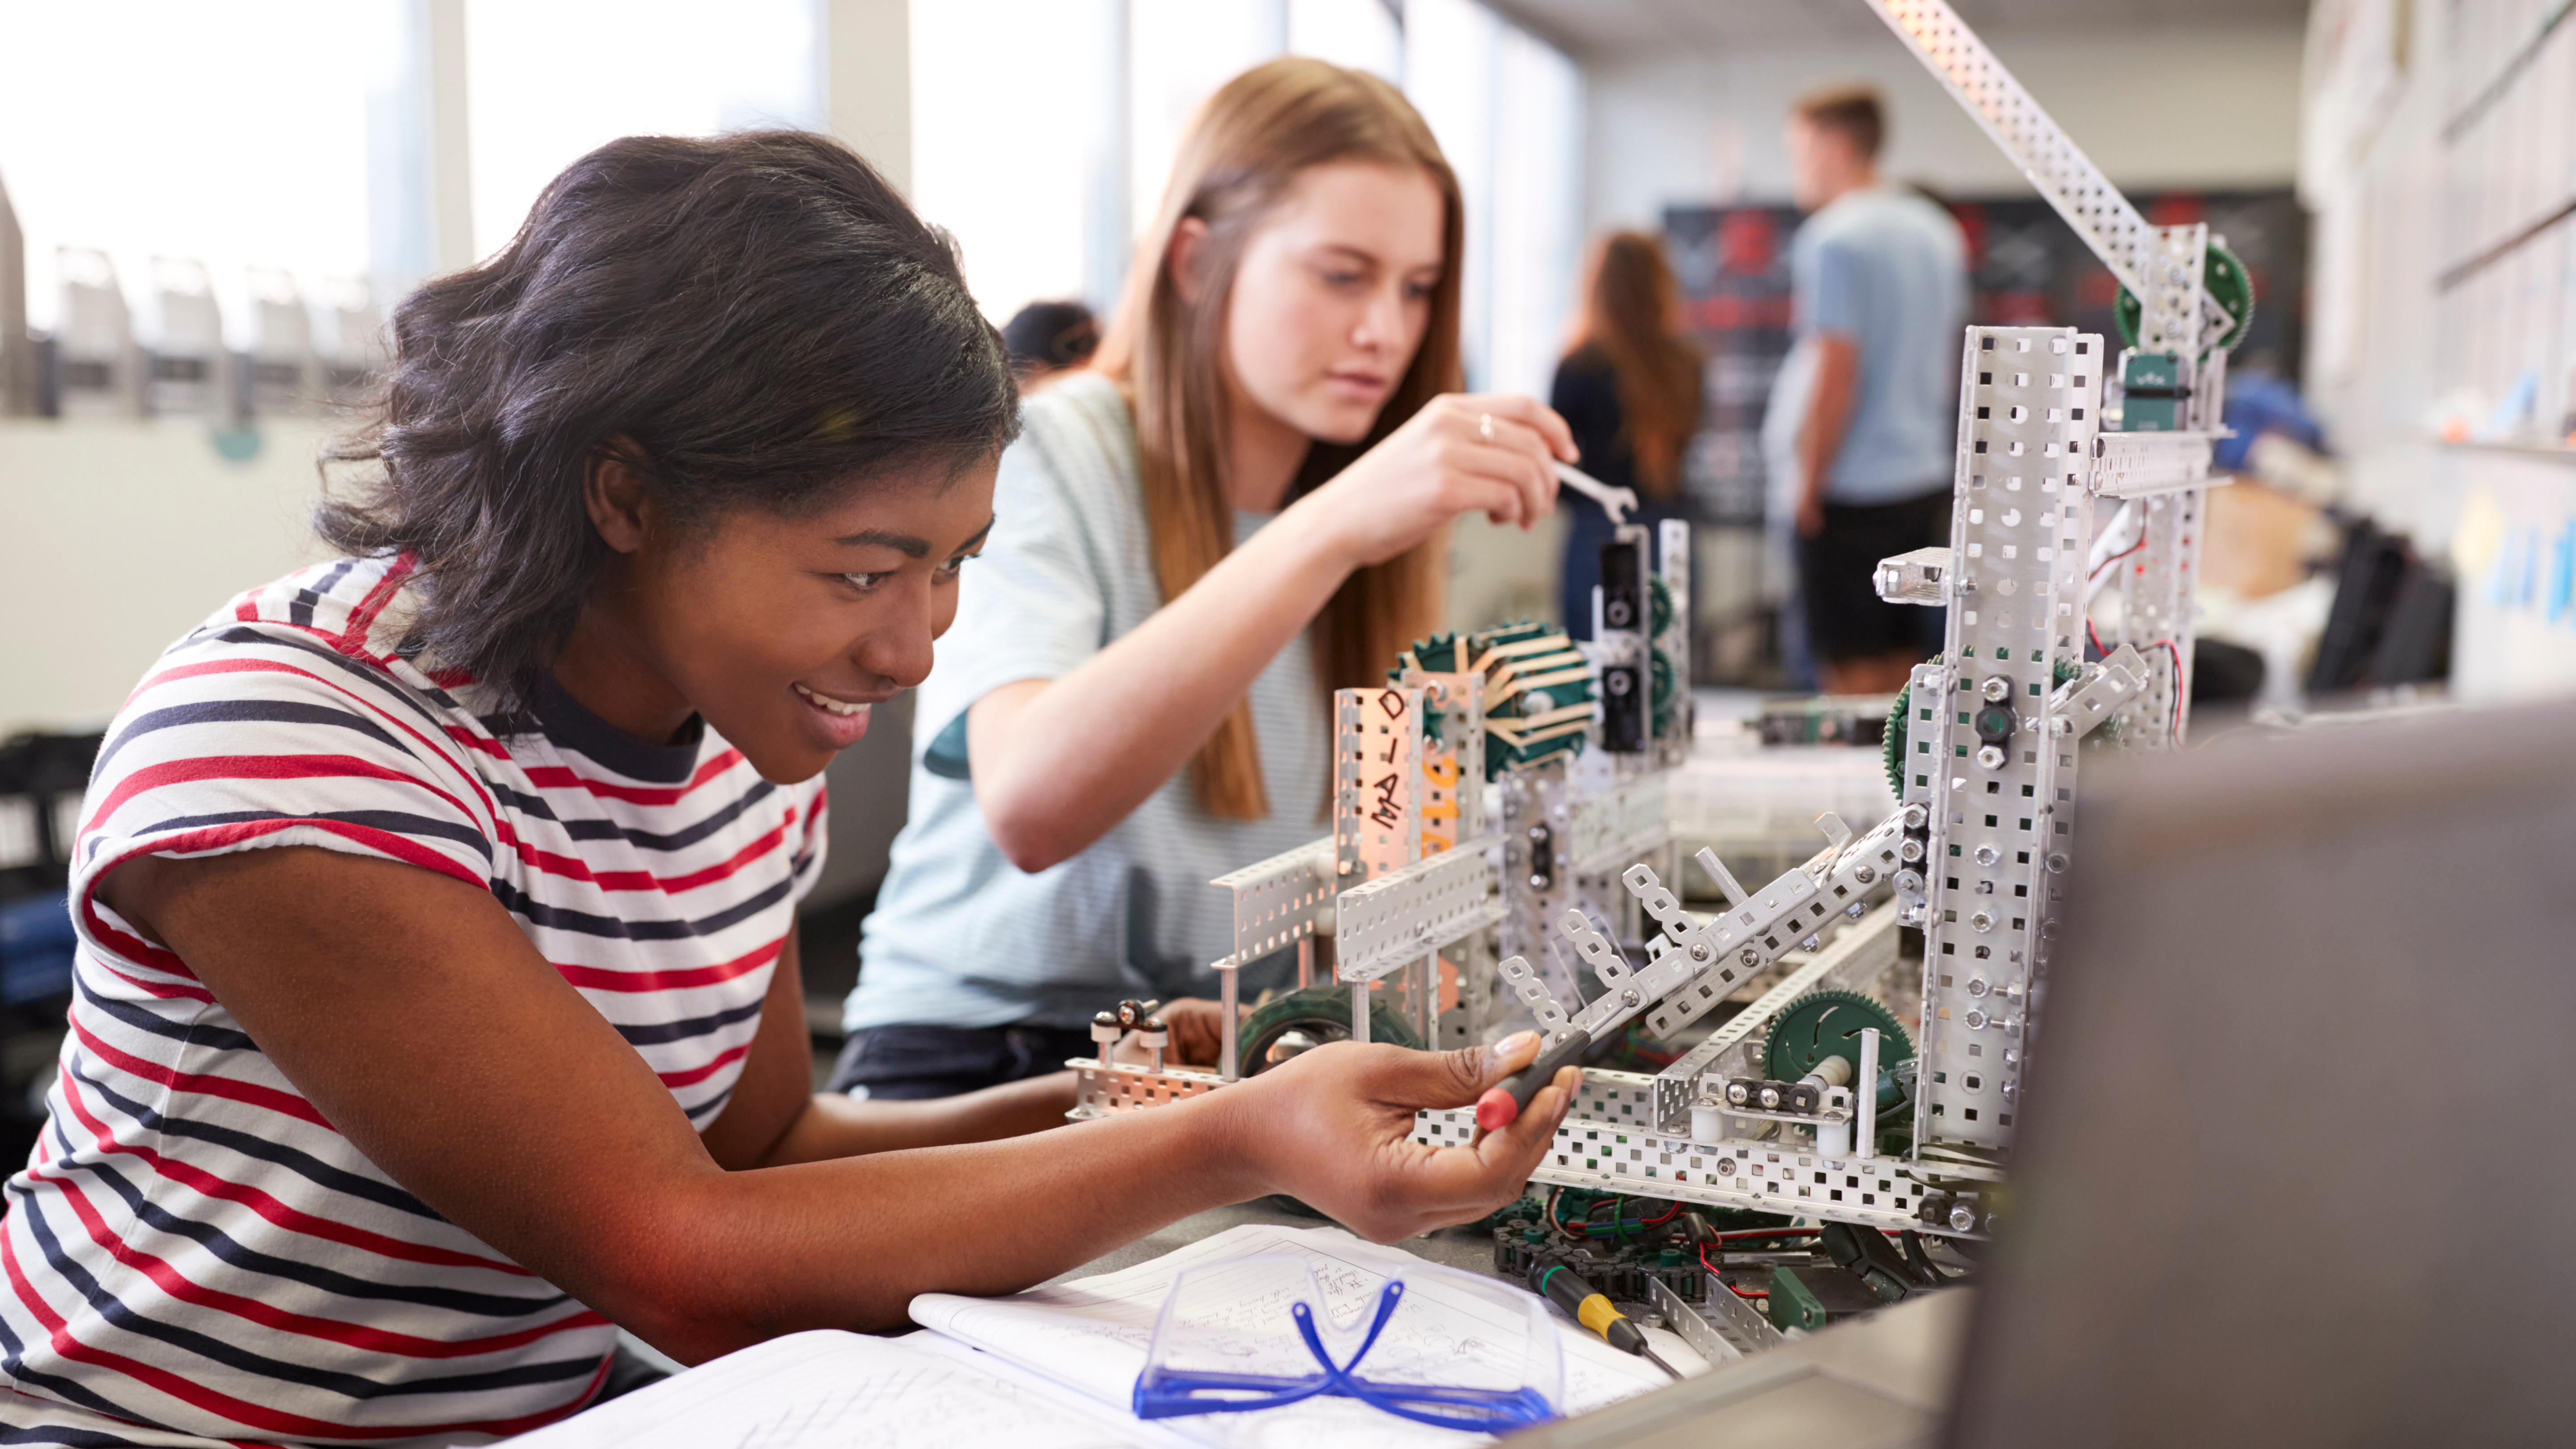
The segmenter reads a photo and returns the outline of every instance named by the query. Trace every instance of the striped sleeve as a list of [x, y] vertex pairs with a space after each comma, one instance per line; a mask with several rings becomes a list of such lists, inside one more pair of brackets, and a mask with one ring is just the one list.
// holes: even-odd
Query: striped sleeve
[[98, 757], [84, 805], [72, 883], [74, 924], [86, 944], [152, 994], [192, 994], [193, 978], [176, 958], [139, 938], [93, 895], [97, 882], [118, 864], [141, 854], [191, 858], [269, 846], [304, 845], [401, 862], [487, 889], [508, 827], [441, 716], [389, 675], [282, 626], [252, 622], [205, 629], [166, 656], [127, 702]]

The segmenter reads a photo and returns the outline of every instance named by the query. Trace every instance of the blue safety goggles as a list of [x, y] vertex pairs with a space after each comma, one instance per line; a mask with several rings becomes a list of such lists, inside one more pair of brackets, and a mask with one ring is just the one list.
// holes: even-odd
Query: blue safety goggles
[[[1498, 1434], [1554, 1418], [1562, 1395], [1562, 1345], [1540, 1301], [1509, 1285], [1425, 1263], [1386, 1278], [1356, 1265], [1332, 1265], [1321, 1278], [1300, 1255], [1269, 1255], [1203, 1265], [1177, 1276], [1158, 1319], [1146, 1366], [1133, 1388], [1133, 1410], [1141, 1419], [1271, 1409], [1322, 1396], [1348, 1397], [1404, 1419], [1443, 1428]], [[1337, 1319], [1335, 1306], [1361, 1310]]]

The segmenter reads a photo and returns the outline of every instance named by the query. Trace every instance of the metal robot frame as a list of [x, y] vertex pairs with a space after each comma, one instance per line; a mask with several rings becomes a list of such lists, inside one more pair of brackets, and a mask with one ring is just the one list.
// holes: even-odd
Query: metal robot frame
[[[1663, 783], [1689, 745], [1688, 711], [1639, 750], [1598, 752], [1503, 774], [1500, 831], [1488, 835], [1476, 791], [1484, 727], [1465, 676], [1407, 676], [1392, 689], [1338, 694], [1335, 838], [1217, 880], [1235, 893], [1236, 951], [1218, 966], [1230, 1004], [1233, 968], [1267, 952], [1333, 937], [1337, 979], [1354, 986], [1353, 1035], [1366, 1037], [1369, 984], [1396, 975], [1427, 1043], [1479, 1040], [1524, 1012], [1555, 1042], [1580, 1031], [1600, 1040], [1638, 1017], [1665, 1038], [1805, 946], [1807, 959], [1657, 1075], [1592, 1070], [1534, 1182], [1982, 1237], [1992, 1221], [2043, 1001], [2074, 834], [2079, 739], [2103, 728], [2120, 749], [2178, 748], [2185, 735], [2193, 653], [2192, 594], [2223, 394], [2226, 351], [2252, 302], [2241, 289], [2232, 312], [2204, 280], [2226, 259], [2204, 225], [2151, 227], [1941, 0], [1868, 0], [2093, 249], [2138, 304], [2137, 343], [2114, 360], [2099, 336], [2053, 327], [1970, 327], [1964, 338], [1951, 543], [1883, 561], [1875, 580], [1884, 599], [1946, 608], [1945, 652], [1915, 670], [1902, 704], [1900, 809], [1862, 832], [1822, 816], [1827, 846], [1802, 865], [1749, 892], [1700, 852], [1729, 907], [1712, 918], [1688, 913], [1664, 882], [1676, 876]], [[1817, 990], [1870, 988], [1895, 965], [1898, 925], [1920, 926], [1925, 938], [1913, 1069], [1880, 1070], [1881, 1031], [1859, 1031], [1859, 1059], [1792, 1082], [1762, 1080], [1762, 1030]], [[1081, 1063], [1081, 1115], [1151, 1105], [1215, 1088], [1234, 1076], [1231, 1039], [1219, 1074]], [[1645, 636], [1606, 590], [1590, 665], [1601, 685], [1597, 737], [1617, 730], [1618, 669], [1636, 667]], [[1687, 618], [1687, 530], [1666, 524], [1663, 565], [1678, 630]], [[1467, 1110], [1422, 1113], [1416, 1140], [1455, 1144], [1476, 1130]], [[1435, 1019], [1433, 957], [1446, 951], [1457, 969], [1460, 1005]], [[1905, 1150], [1880, 1151], [1877, 1116], [1885, 1106], [1912, 1112]], [[1587, 1005], [1569, 977], [1578, 962], [1600, 985]], [[1445, 711], [1438, 739], [1424, 745], [1424, 704]], [[1424, 815], [1455, 824], [1422, 853]], [[1642, 945], [1643, 965], [1600, 928]], [[2092, 607], [2107, 594], [2119, 607], [2098, 624]], [[2097, 532], [2097, 504], [2120, 512]], [[2126, 426], [2106, 427], [2106, 395]]]

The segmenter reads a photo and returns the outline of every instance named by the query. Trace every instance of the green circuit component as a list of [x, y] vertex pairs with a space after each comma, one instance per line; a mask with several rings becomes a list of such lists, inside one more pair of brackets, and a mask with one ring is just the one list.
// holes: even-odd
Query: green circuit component
[[1766, 1313], [1775, 1328], [1785, 1332], [1793, 1328], [1811, 1332], [1822, 1328], [1828, 1319], [1823, 1305], [1792, 1268], [1782, 1266], [1774, 1268], [1768, 1287]]
[[2182, 383], [2179, 358], [2169, 353], [2145, 352], [2128, 355], [2124, 364], [2122, 380], [2124, 392], [2122, 430], [2128, 432], [2170, 432], [2180, 429], [2187, 395]]
[[1773, 1325], [1785, 1333], [1792, 1328], [1813, 1332], [1839, 1320], [1876, 1309], [1885, 1301], [1856, 1274], [1834, 1265], [1811, 1265], [1798, 1268], [1774, 1267], [1764, 1308]]

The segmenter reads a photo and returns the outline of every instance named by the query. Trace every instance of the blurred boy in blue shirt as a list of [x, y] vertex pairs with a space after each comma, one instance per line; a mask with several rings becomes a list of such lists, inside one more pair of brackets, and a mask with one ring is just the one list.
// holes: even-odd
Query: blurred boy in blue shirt
[[1922, 610], [1880, 602], [1870, 580], [1879, 559], [1948, 540], [1960, 358], [1968, 287], [1963, 236], [1946, 211], [1910, 189], [1882, 184], [1875, 166], [1885, 127], [1881, 100], [1867, 87], [1839, 87], [1808, 94], [1796, 103], [1786, 127], [1796, 205], [1810, 213], [1792, 242], [1793, 322], [1798, 356], [1774, 392], [1765, 433], [1794, 441], [1793, 489], [1800, 594], [1821, 684], [1827, 693], [1889, 693], [1904, 686], [1912, 665], [1925, 656]]

